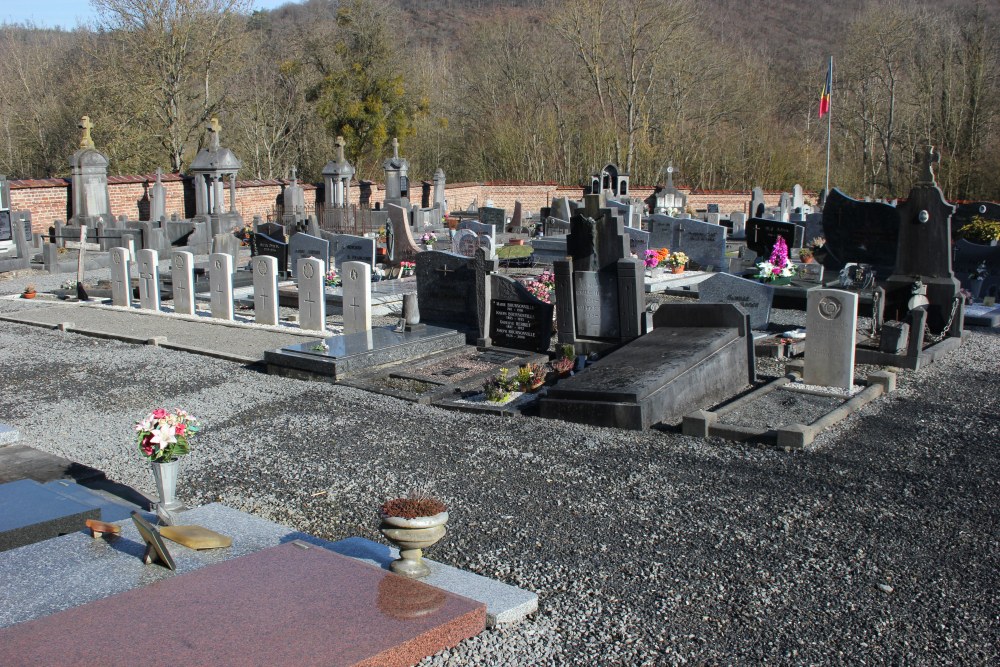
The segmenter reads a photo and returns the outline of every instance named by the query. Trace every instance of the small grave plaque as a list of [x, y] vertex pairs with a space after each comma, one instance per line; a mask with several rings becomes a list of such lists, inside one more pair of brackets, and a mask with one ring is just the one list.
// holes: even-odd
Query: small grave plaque
[[145, 564], [159, 563], [171, 570], [176, 570], [176, 566], [172, 557], [157, 530], [137, 512], [133, 511], [131, 516], [136, 527], [146, 546], [142, 559]]
[[331, 251], [335, 268], [339, 271], [344, 262], [352, 261], [365, 262], [374, 268], [376, 251], [376, 244], [374, 239], [350, 235], [338, 235], [331, 236]]
[[700, 283], [698, 287], [699, 300], [704, 303], [712, 303], [733, 304], [741, 306], [750, 316], [751, 329], [763, 330], [768, 327], [770, 312], [773, 299], [774, 288], [764, 284], [723, 273], [720, 273]]

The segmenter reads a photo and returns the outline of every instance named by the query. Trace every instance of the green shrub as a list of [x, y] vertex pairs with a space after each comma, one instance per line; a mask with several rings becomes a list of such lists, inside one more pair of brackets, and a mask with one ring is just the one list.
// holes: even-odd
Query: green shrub
[[972, 243], [984, 244], [988, 245], [991, 241], [1000, 240], [1000, 221], [986, 219], [979, 216], [973, 216], [972, 221], [961, 228], [958, 233], [963, 238]]

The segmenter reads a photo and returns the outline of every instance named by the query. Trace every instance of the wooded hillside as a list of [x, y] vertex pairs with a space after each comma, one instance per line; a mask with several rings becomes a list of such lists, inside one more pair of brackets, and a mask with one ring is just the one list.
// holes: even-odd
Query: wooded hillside
[[78, 139], [77, 119], [89, 114], [97, 147], [109, 156], [113, 174], [185, 169], [205, 139], [204, 126], [214, 114], [223, 122], [222, 141], [244, 161], [243, 177], [283, 177], [295, 166], [307, 179], [318, 180], [339, 133], [361, 177], [377, 177], [393, 136], [398, 136], [416, 181], [443, 167], [449, 180], [548, 180], [575, 184], [610, 160], [629, 172], [636, 184], [660, 183], [671, 160], [686, 185], [704, 188], [787, 188], [796, 181], [817, 191], [824, 183], [827, 120], [816, 117], [829, 55], [834, 57], [832, 184], [856, 196], [905, 196], [915, 172], [911, 155], [928, 137], [943, 154], [938, 178], [950, 199], [1000, 198], [1000, 8], [983, 0], [932, 2], [853, 0], [816, 4], [803, 0], [553, 0], [549, 2], [464, 0], [311, 0], [266, 12], [249, 12], [250, 0], [91, 0], [101, 13], [97, 25], [69, 32], [8, 25], [0, 29], [0, 170], [15, 178], [64, 175]]

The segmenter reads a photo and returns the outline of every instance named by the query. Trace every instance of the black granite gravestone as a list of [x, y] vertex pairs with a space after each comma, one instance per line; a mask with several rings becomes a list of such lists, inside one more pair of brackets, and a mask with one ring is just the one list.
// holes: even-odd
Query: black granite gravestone
[[954, 272], [964, 288], [968, 289], [975, 299], [981, 299], [987, 296], [997, 297], [1000, 293], [1000, 245], [994, 246], [976, 244], [961, 239], [954, 245]]
[[279, 273], [284, 274], [288, 272], [288, 244], [270, 237], [265, 234], [256, 233], [252, 233], [250, 241], [251, 249], [251, 254], [254, 256], [262, 255], [267, 256], [274, 256], [277, 260]]
[[485, 206], [478, 209], [479, 217], [481, 223], [492, 225], [497, 232], [504, 232], [504, 225], [506, 221], [506, 212], [504, 208], [487, 207]]
[[822, 262], [828, 272], [840, 271], [847, 263], [871, 264], [881, 280], [891, 274], [896, 264], [896, 253], [898, 244], [900, 220], [897, 208], [887, 204], [861, 201], [849, 198], [837, 189], [833, 189], [827, 198], [823, 211], [823, 229], [826, 242]]
[[795, 248], [801, 248], [804, 240], [804, 227], [793, 223], [757, 218], [752, 218], [747, 222], [746, 233], [746, 245], [755, 252], [758, 257], [768, 258], [779, 236], [783, 238], [790, 251]]
[[452, 253], [428, 250], [415, 254], [415, 269], [421, 323], [457, 329], [475, 335], [478, 331], [479, 322], [477, 300], [475, 260]]

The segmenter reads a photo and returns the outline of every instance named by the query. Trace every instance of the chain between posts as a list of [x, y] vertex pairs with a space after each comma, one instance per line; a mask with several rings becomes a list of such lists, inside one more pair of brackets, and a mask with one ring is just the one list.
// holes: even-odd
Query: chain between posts
[[939, 342], [946, 337], [954, 322], [955, 317], [960, 303], [963, 298], [960, 294], [953, 299], [953, 301], [950, 315], [946, 324], [940, 333], [936, 335], [930, 335], [925, 328], [925, 334], [924, 336], [925, 342], [932, 344]]

